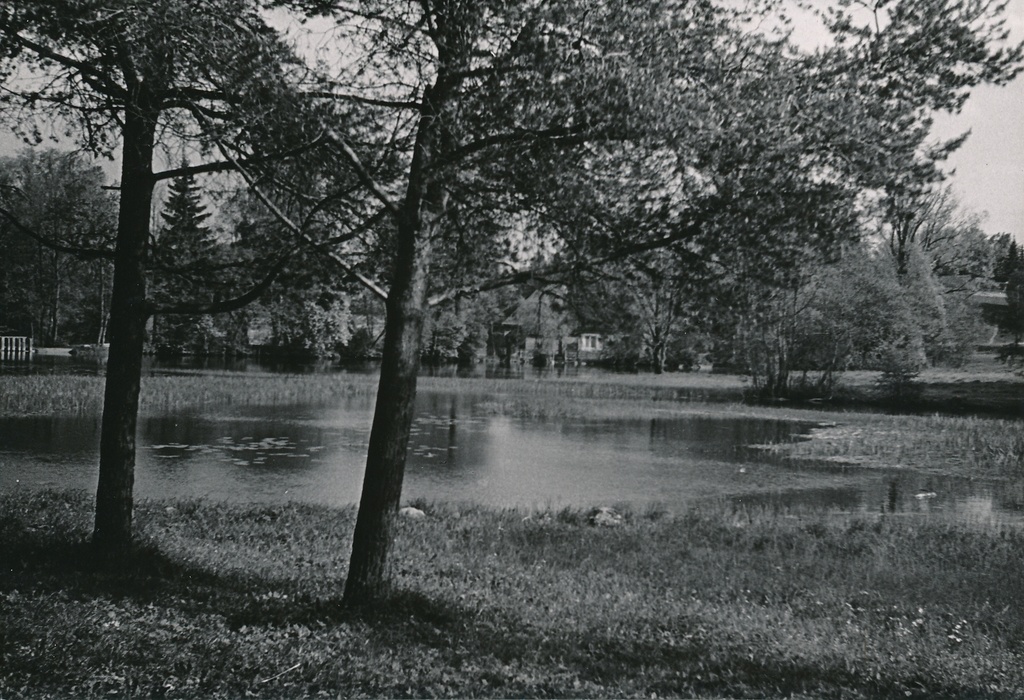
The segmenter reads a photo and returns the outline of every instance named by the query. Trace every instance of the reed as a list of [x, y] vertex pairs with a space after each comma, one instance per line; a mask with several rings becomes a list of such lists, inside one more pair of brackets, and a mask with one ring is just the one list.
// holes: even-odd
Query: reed
[[103, 378], [93, 376], [61, 375], [38, 375], [16, 376], [0, 374], [0, 416], [8, 416], [46, 414], [71, 414], [89, 412], [98, 412], [102, 407]]
[[1020, 421], [974, 417], [932, 416], [888, 416], [869, 414], [850, 414], [840, 423], [819, 428], [811, 432], [809, 441], [770, 446], [774, 450], [799, 459], [826, 460], [865, 467], [910, 468], [918, 471], [979, 477], [1024, 478], [1024, 431]]
[[[377, 384], [373, 376], [317, 374], [295, 375], [251, 373], [182, 372], [143, 377], [139, 409], [144, 412], [164, 412], [184, 407], [226, 405], [262, 405], [329, 402], [343, 396], [376, 394]], [[102, 409], [103, 377], [60, 375], [36, 375], [20, 376], [0, 375], [0, 415], [13, 416], [19, 415], [99, 413]]]

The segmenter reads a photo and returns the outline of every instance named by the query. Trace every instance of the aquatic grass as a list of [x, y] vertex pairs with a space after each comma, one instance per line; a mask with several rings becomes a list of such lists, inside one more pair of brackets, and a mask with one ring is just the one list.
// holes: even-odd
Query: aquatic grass
[[412, 696], [543, 697], [1018, 697], [1024, 685], [1023, 532], [1012, 528], [980, 530], [937, 521], [708, 503], [675, 517], [657, 511], [625, 512], [619, 527], [593, 527], [585, 510], [531, 511], [421, 502], [426, 518], [400, 521], [393, 559], [397, 590], [380, 610], [344, 610], [339, 605], [354, 511], [305, 505], [235, 506], [220, 503], [148, 501], [139, 504], [140, 553], [115, 577], [91, 569], [84, 554], [91, 502], [81, 494], [0, 495], [0, 697], [121, 695], [200, 697]]
[[1024, 478], [1024, 431], [1020, 421], [977, 417], [929, 416], [889, 416], [870, 414], [849, 414], [839, 422], [812, 430], [807, 441], [770, 446], [770, 449], [798, 459], [824, 460], [863, 467], [908, 468], [927, 473], [956, 474], [969, 477]]
[[64, 375], [0, 375], [0, 416], [40, 414], [68, 414], [98, 412], [102, 407], [103, 378], [94, 376]]
[[[272, 373], [184, 372], [169, 374], [165, 372], [158, 375], [143, 377], [139, 408], [143, 412], [165, 412], [185, 407], [227, 405], [286, 405], [300, 402], [319, 403], [332, 401], [343, 396], [376, 394], [377, 386], [375, 377], [364, 375], [332, 374], [309, 374], [293, 375]], [[99, 413], [102, 409], [103, 377], [59, 375], [0, 375], [0, 415]]]
[[286, 405], [298, 403], [318, 403], [333, 402], [340, 397], [358, 395], [375, 395], [377, 388], [377, 378], [371, 375], [204, 372], [144, 377], [142, 382], [141, 411], [162, 412], [188, 406], [256, 405]]

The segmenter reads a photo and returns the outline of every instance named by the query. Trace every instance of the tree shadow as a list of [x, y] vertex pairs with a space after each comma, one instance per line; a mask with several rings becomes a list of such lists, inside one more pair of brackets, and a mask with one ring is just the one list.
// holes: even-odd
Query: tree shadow
[[[446, 625], [469, 615], [454, 605], [432, 600], [418, 592], [406, 590], [390, 591], [377, 605], [353, 607], [342, 604], [343, 577], [338, 579], [332, 595], [303, 590], [301, 581], [278, 581], [235, 570], [223, 573], [167, 555], [153, 542], [143, 539], [115, 562], [99, 560], [87, 535], [82, 532], [30, 528], [16, 518], [0, 515], [0, 591], [64, 592], [78, 596], [102, 596], [131, 599], [144, 603], [156, 602], [191, 612], [202, 610], [221, 615], [232, 627], [253, 626], [314, 625], [362, 622], [370, 626]], [[286, 590], [282, 595], [267, 595], [268, 588]]]
[[[713, 642], [707, 620], [701, 625], [706, 631], [684, 643], [661, 643], [643, 635], [618, 636], [604, 628], [560, 631], [530, 622], [526, 616], [498, 603], [490, 611], [473, 609], [454, 601], [437, 599], [413, 589], [396, 589], [372, 606], [346, 607], [340, 598], [344, 580], [338, 579], [334, 596], [303, 589], [301, 582], [283, 582], [287, 594], [267, 595], [268, 579], [236, 571], [222, 573], [175, 559], [144, 540], [115, 567], [100, 566], [84, 533], [29, 528], [15, 518], [0, 516], [0, 591], [42, 592], [61, 591], [75, 597], [103, 596], [152, 603], [189, 613], [204, 612], [222, 616], [232, 628], [304, 625], [312, 629], [348, 624], [358, 625], [369, 639], [385, 647], [396, 643], [434, 650], [438, 659], [454, 660], [458, 654], [520, 667], [557, 665], [581, 680], [605, 688], [641, 688], [645, 694], [756, 697], [842, 695], [852, 690], [869, 697], [966, 696], [974, 689], [937, 685], [941, 679], [913, 679], [879, 678], [849, 670], [840, 657], [834, 664], [803, 663], [767, 648], [751, 656], [749, 648]], [[681, 631], [696, 626], [692, 619], [662, 620], [661, 624]], [[510, 695], [531, 690], [508, 686]]]

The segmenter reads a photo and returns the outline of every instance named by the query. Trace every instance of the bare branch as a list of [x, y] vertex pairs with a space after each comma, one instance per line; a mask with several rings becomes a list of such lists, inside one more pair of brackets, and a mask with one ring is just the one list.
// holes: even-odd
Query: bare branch
[[186, 314], [191, 315], [223, 313], [241, 308], [256, 300], [268, 288], [284, 269], [292, 256], [286, 253], [280, 256], [266, 276], [257, 284], [245, 293], [232, 299], [206, 303], [200, 302], [169, 305], [163, 306], [155, 304], [150, 305], [151, 314]]
[[[428, 304], [432, 306], [462, 298], [540, 278], [555, 281], [568, 275], [595, 268], [630, 257], [639, 253], [664, 248], [693, 236], [700, 228], [702, 223], [698, 218], [688, 225], [679, 227], [671, 234], [652, 240], [634, 243], [617, 249], [606, 254], [577, 260], [559, 262], [537, 268], [530, 268], [491, 278], [477, 283], [455, 288], [429, 298]], [[691, 251], [685, 251], [693, 257], [702, 260], [702, 256]]]
[[158, 172], [153, 175], [154, 181], [158, 181], [193, 175], [214, 173], [237, 170], [237, 162], [247, 166], [287, 159], [313, 149], [323, 142], [324, 135], [322, 134], [310, 142], [289, 150], [248, 159], [227, 160], [192, 166], [181, 167]]
[[419, 110], [422, 106], [421, 102], [414, 100], [390, 100], [366, 97], [357, 95], [332, 92], [328, 90], [304, 92], [304, 94], [310, 97], [325, 99], [353, 102], [360, 104], [390, 108], [412, 110]]

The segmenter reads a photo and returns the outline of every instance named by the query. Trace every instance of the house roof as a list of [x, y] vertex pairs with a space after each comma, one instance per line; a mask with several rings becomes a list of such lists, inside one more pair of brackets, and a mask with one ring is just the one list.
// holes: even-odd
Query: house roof
[[1008, 302], [1006, 293], [1001, 291], [980, 291], [975, 293], [971, 296], [971, 300], [980, 305], [997, 306], [1003, 307], [1008, 306]]

